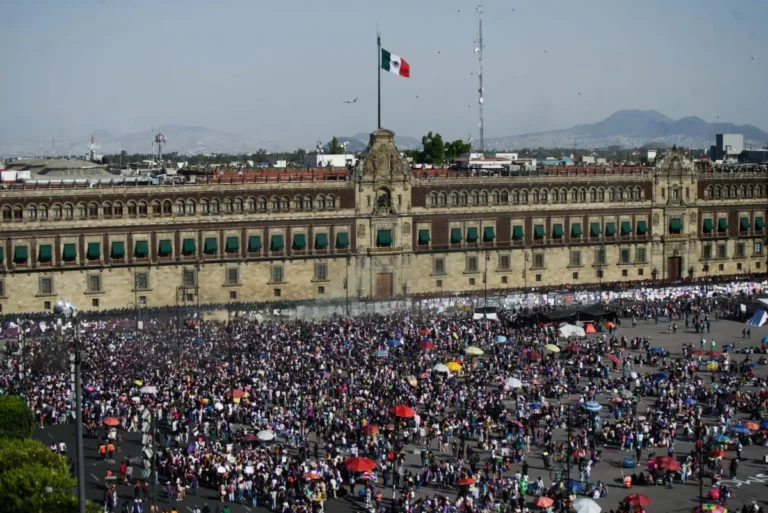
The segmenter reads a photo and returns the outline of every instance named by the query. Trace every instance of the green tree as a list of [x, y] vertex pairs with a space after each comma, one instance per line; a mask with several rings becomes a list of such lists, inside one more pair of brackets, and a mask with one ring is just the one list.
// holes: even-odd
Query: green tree
[[468, 153], [471, 151], [471, 147], [470, 143], [466, 143], [461, 140], [454, 140], [456, 141], [445, 143], [445, 153], [446, 159], [451, 160], [455, 159], [459, 157], [464, 153]]
[[342, 146], [340, 145], [338, 140], [336, 136], [334, 136], [329, 144], [329, 153], [332, 154], [340, 154], [344, 152]]
[[434, 134], [430, 131], [426, 136], [422, 137], [422, 143], [423, 149], [420, 158], [421, 163], [432, 164], [438, 166], [443, 164], [445, 160], [445, 146], [441, 136], [438, 132]]
[[0, 438], [31, 438], [34, 428], [34, 416], [32, 411], [24, 400], [16, 396], [4, 395], [0, 395]]

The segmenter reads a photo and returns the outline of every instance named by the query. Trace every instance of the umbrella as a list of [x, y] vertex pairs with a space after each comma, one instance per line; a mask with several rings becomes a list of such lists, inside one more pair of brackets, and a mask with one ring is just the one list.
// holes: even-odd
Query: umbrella
[[634, 371], [630, 373], [630, 377], [633, 379], [637, 379], [638, 377], [638, 376], [637, 372], [634, 372]]
[[432, 350], [436, 349], [436, 347], [434, 343], [427, 341], [423, 341], [418, 344], [418, 348], [420, 349], [427, 350]]
[[638, 505], [642, 506], [650, 504], [650, 500], [647, 496], [640, 494], [630, 494], [620, 501], [632, 505]]
[[375, 353], [376, 357], [380, 358], [384, 358], [388, 356], [388, 352], [389, 351], [381, 349], [383, 350], [377, 350]]
[[589, 411], [596, 412], [601, 410], [602, 406], [598, 404], [598, 403], [594, 401], [590, 401], [583, 404], [583, 407]]
[[651, 354], [652, 353], [658, 354], [662, 354], [665, 352], [663, 348], [659, 347], [654, 347], [650, 349]]
[[412, 386], [416, 387], [418, 384], [418, 382], [415, 376], [408, 376], [406, 379], [407, 382]]
[[315, 472], [308, 472], [310, 473], [306, 473], [302, 476], [304, 479], [313, 480], [317, 480], [322, 479], [322, 476], [321, 476]]
[[362, 430], [364, 434], [369, 435], [374, 435], [378, 433], [379, 432], [379, 428], [377, 425], [373, 424], [367, 424]]
[[607, 354], [609, 355], [604, 355], [605, 358], [618, 365], [620, 362], [620, 361], [618, 357], [612, 354]]
[[135, 396], [130, 399], [135, 403], [137, 403], [141, 401], [141, 398], [139, 396]]
[[609, 321], [607, 322], [605, 322], [604, 325], [606, 328], [611, 329], [615, 328], [615, 324]]
[[762, 343], [768, 343], [768, 336], [764, 336], [762, 339]]
[[720, 505], [711, 503], [709, 503], [694, 509], [694, 513], [727, 513], [727, 509]]
[[457, 372], [461, 371], [462, 367], [459, 363], [452, 361], [451, 362], [447, 362], [445, 365], [450, 371]]
[[547, 350], [548, 350], [555, 353], [559, 353], [561, 351], [559, 347], [556, 345], [552, 344], [548, 344], [544, 346]]
[[353, 457], [349, 458], [345, 461], [345, 465], [347, 469], [353, 472], [366, 472], [374, 469], [376, 465], [374, 461], [368, 458], [362, 457]]
[[631, 398], [634, 396], [633, 392], [628, 389], [625, 389], [620, 392], [620, 395], [625, 398]]
[[574, 500], [572, 506], [576, 513], [600, 513], [601, 507], [594, 500], [587, 498], [581, 498]]
[[431, 330], [423, 328], [419, 330], [419, 333], [422, 335], [429, 335]]
[[226, 473], [226, 471], [225, 467], [221, 466], [220, 466], [218, 467], [217, 468], [217, 472], [218, 474], [222, 474]]
[[558, 329], [560, 335], [566, 338], [573, 337], [571, 336], [578, 337], [585, 337], [586, 333], [584, 329], [578, 326], [573, 325], [569, 324], [565, 324]]
[[498, 335], [495, 337], [495, 341], [498, 343], [506, 342], [507, 341], [507, 337], [503, 335]]
[[595, 328], [592, 324], [588, 323], [585, 328], [585, 333], [590, 334], [596, 333], [596, 329]]
[[143, 382], [142, 381], [137, 379], [137, 380], [134, 381], [134, 384], [139, 387], [143, 385]]
[[751, 363], [746, 366], [746, 367], [752, 369], [754, 369], [758, 367], [758, 364], [756, 363]]
[[217, 402], [216, 404], [215, 402], [214, 408], [219, 411], [223, 410], [224, 407], [222, 403], [221, 402]]
[[734, 345], [732, 344], [725, 344], [721, 347], [724, 349], [734, 349]]
[[240, 398], [244, 396], [245, 396], [245, 392], [243, 390], [239, 389], [235, 389], [232, 393], [232, 397], [235, 398]]
[[404, 405], [398, 405], [391, 408], [389, 412], [398, 417], [407, 418], [411, 418], [415, 416], [415, 411], [411, 408]]
[[768, 428], [768, 419], [765, 419], [761, 421], [760, 426], [762, 428]]
[[656, 381], [660, 381], [669, 379], [669, 374], [668, 374], [664, 372], [660, 372], [652, 375], [652, 378]]
[[583, 485], [580, 481], [574, 480], [568, 480], [565, 486], [566, 489], [572, 493], [578, 493], [583, 491], [584, 489]]
[[543, 496], [541, 496], [536, 498], [533, 502], [533, 504], [535, 507], [544, 509], [550, 507], [554, 502], [551, 498]]
[[730, 439], [726, 436], [722, 435], [718, 435], [711, 438], [716, 442], [725, 443], [729, 443], [730, 441]]
[[654, 460], [657, 467], [667, 470], [676, 471], [680, 469], [680, 465], [674, 458], [667, 456], [659, 456]]
[[529, 353], [528, 352], [528, 356], [529, 360], [534, 361], [539, 361], [542, 359], [542, 355], [539, 353], [534, 351]]
[[478, 347], [474, 346], [468, 346], [468, 347], [464, 349], [465, 354], [473, 356], [477, 356], [485, 354], [484, 353], [484, 351]]
[[612, 398], [608, 401], [612, 404], [622, 403], [624, 399], [619, 396], [617, 396]]
[[117, 418], [113, 417], [108, 417], [103, 420], [103, 424], [107, 426], [114, 427], [118, 426], [119, 422]]
[[510, 377], [504, 380], [504, 384], [505, 388], [520, 388], [522, 387], [522, 383], [519, 379]]
[[755, 431], [760, 429], [760, 427], [757, 423], [750, 421], [748, 421], [743, 423], [743, 425], [752, 431]]
[[465, 486], [475, 484], [475, 480], [471, 478], [464, 478], [455, 483], [459, 486]]
[[390, 348], [393, 348], [398, 347], [403, 345], [403, 344], [402, 340], [392, 339], [387, 342], [387, 343]]
[[690, 406], [697, 404], [697, 400], [692, 398], [689, 398], [684, 401], [684, 403], [685, 405]]
[[270, 441], [274, 439], [275, 437], [275, 433], [269, 430], [260, 430], [256, 435], [259, 440], [264, 441]]
[[725, 456], [726, 455], [726, 451], [721, 449], [713, 449], [708, 452], [708, 456], [714, 458], [721, 458]]
[[245, 436], [245, 440], [249, 442], [253, 442], [258, 440], [257, 436], [255, 434], [251, 433], [250, 433]]
[[565, 351], [570, 352], [575, 352], [577, 353], [582, 351], [582, 349], [580, 346], [574, 345], [570, 345], [565, 348]]
[[533, 402], [529, 403], [528, 402], [527, 407], [528, 409], [537, 410], [541, 409], [541, 403]]
[[445, 364], [439, 363], [433, 367], [434, 372], [450, 374], [450, 370]]

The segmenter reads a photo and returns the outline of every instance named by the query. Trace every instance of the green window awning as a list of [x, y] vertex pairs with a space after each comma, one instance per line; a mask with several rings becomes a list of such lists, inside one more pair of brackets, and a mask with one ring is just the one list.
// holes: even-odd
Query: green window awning
[[377, 245], [382, 246], [390, 246], [392, 243], [392, 237], [391, 230], [377, 230]]
[[601, 229], [600, 223], [591, 223], [590, 226], [590, 236], [596, 237], [597, 236], [601, 235], [602, 230]]
[[483, 237], [485, 242], [491, 242], [496, 239], [494, 228], [492, 227], [484, 227], [484, 235]]
[[671, 233], [680, 233], [682, 230], [682, 221], [679, 219], [671, 219], [669, 223], [669, 229]]
[[537, 239], [541, 239], [545, 237], [545, 229], [544, 225], [535, 225], [534, 228], [534, 237]]
[[621, 235], [630, 235], [632, 232], [632, 227], [631, 222], [626, 221], [622, 221], [624, 222], [621, 222]]
[[217, 238], [205, 238], [204, 241], [204, 254], [213, 254], [217, 253], [218, 249]]
[[50, 262], [52, 259], [52, 245], [40, 245], [38, 252], [38, 262]]
[[553, 230], [552, 228], [553, 237], [556, 238], [562, 238], [564, 234], [563, 228], [562, 224], [553, 224]]
[[712, 219], [705, 219], [703, 222], [703, 228], [704, 232], [710, 232], [714, 230], [714, 224]]
[[339, 249], [344, 249], [348, 247], [350, 243], [349, 240], [349, 236], [348, 232], [338, 232], [336, 239], [336, 247]]
[[418, 231], [418, 243], [423, 245], [428, 244], [430, 243], [431, 239], [429, 230], [425, 229], [422, 229]]
[[645, 235], [647, 232], [647, 225], [646, 221], [638, 221], [637, 224], [637, 233], [641, 235]]
[[513, 240], [522, 240], [524, 237], [524, 233], [523, 226], [513, 226]]
[[62, 257], [64, 261], [72, 261], [76, 260], [77, 256], [77, 250], [75, 244], [63, 244]]
[[721, 231], [726, 231], [728, 228], [728, 222], [726, 218], [722, 218], [718, 219], [718, 230]]
[[239, 250], [239, 237], [233, 236], [226, 238], [226, 251], [229, 252], [238, 252]]
[[326, 233], [317, 233], [315, 239], [315, 248], [318, 249], [326, 249], [328, 246], [328, 237]]
[[88, 259], [93, 260], [100, 258], [100, 243], [96, 242], [92, 242], [87, 244], [87, 251], [86, 255]]
[[4, 261], [4, 248], [0, 247], [0, 262]]
[[120, 241], [112, 242], [111, 249], [111, 258], [124, 258], [125, 252], [124, 242]]
[[282, 251], [284, 247], [283, 235], [272, 235], [270, 241], [270, 251]]
[[467, 234], [466, 238], [467, 242], [474, 243], [472, 242], [477, 242], [479, 239], [478, 229], [475, 227], [471, 227], [467, 229]]
[[749, 230], [750, 228], [750, 223], [749, 218], [745, 217], [741, 217], [743, 218], [740, 218], [740, 229], [743, 230]]
[[195, 239], [191, 238], [183, 239], [182, 250], [183, 255], [191, 255], [196, 253], [196, 244]]
[[259, 252], [262, 247], [261, 241], [261, 237], [257, 235], [249, 236], [248, 243], [248, 252]]
[[765, 222], [763, 217], [756, 217], [755, 220], [755, 225], [756, 229], [763, 229], [765, 226]]
[[[171, 256], [173, 250], [172, 245], [172, 241], [168, 239], [160, 240], [158, 248], [158, 255], [162, 257], [166, 257]], [[146, 242], [142, 241], [137, 243], [136, 256], [139, 256], [138, 245], [143, 242], [146, 250]]]
[[575, 237], [579, 237], [583, 235], [581, 224], [579, 223], [573, 223], [571, 226], [571, 235]]
[[292, 249], [297, 250], [302, 250], [306, 248], [306, 234], [294, 234], [293, 239]]
[[460, 228], [453, 228], [452, 227], [451, 232], [450, 242], [454, 244], [462, 242], [463, 238], [462, 233], [462, 229]]
[[616, 227], [614, 222], [607, 222], [605, 225], [605, 235], [608, 236], [614, 236], [616, 233]]
[[27, 246], [16, 246], [14, 249], [14, 262], [26, 262], [28, 258], [28, 250]]

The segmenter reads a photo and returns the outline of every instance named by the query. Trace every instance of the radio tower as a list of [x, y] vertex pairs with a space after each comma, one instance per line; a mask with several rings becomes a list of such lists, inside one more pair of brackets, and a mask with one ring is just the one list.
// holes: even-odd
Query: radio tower
[[154, 142], [157, 146], [158, 163], [162, 162], [162, 145], [166, 143], [166, 137], [163, 133], [159, 132], [155, 134]]
[[483, 33], [483, 22], [482, 18], [483, 14], [483, 5], [482, 0], [478, 0], [477, 12], [478, 22], [478, 38], [477, 43], [478, 45], [475, 51], [478, 56], [479, 64], [479, 87], [478, 91], [479, 111], [479, 116], [480, 120], [479, 125], [479, 145], [480, 153], [484, 153], [484, 131], [483, 108], [484, 99], [483, 78], [483, 52], [484, 48]]

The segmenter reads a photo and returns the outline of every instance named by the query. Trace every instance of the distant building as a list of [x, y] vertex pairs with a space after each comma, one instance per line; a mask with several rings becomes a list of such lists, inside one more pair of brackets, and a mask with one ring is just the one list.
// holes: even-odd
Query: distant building
[[716, 134], [716, 141], [714, 146], [710, 147], [710, 151], [712, 160], [719, 161], [730, 159], [737, 159], [744, 149], [744, 142], [742, 134]]
[[573, 165], [573, 161], [568, 157], [563, 157], [559, 159], [552, 157], [548, 157], [542, 161], [542, 165], [547, 166], [564, 166]]
[[592, 165], [596, 164], [596, 157], [592, 156], [583, 155], [575, 157], [575, 162], [587, 165]]
[[761, 164], [768, 163], [768, 149], [748, 149], [741, 152], [739, 156], [739, 162], [746, 163], [757, 164]]
[[354, 166], [357, 162], [357, 157], [353, 154], [329, 154], [314, 152], [304, 155], [304, 166], [314, 168], [332, 167], [339, 168], [347, 167], [349, 165]]
[[658, 153], [658, 149], [643, 149], [640, 156], [641, 160], [644, 164], [652, 164], [656, 160]]
[[508, 159], [514, 161], [518, 160], [519, 156], [519, 154], [515, 152], [497, 152], [492, 155], [496, 158]]
[[[502, 169], [509, 168], [512, 164], [514, 159], [507, 157], [502, 157], [498, 156], [493, 157], [487, 156], [482, 153], [465, 153], [455, 160], [456, 166], [460, 169], [484, 169], [488, 170], [493, 169]], [[518, 155], [516, 154], [501, 154], [504, 155]]]
[[599, 166], [602, 165], [606, 165], [607, 163], [607, 159], [604, 157], [599, 157], [597, 158], [596, 159], [595, 164]]

